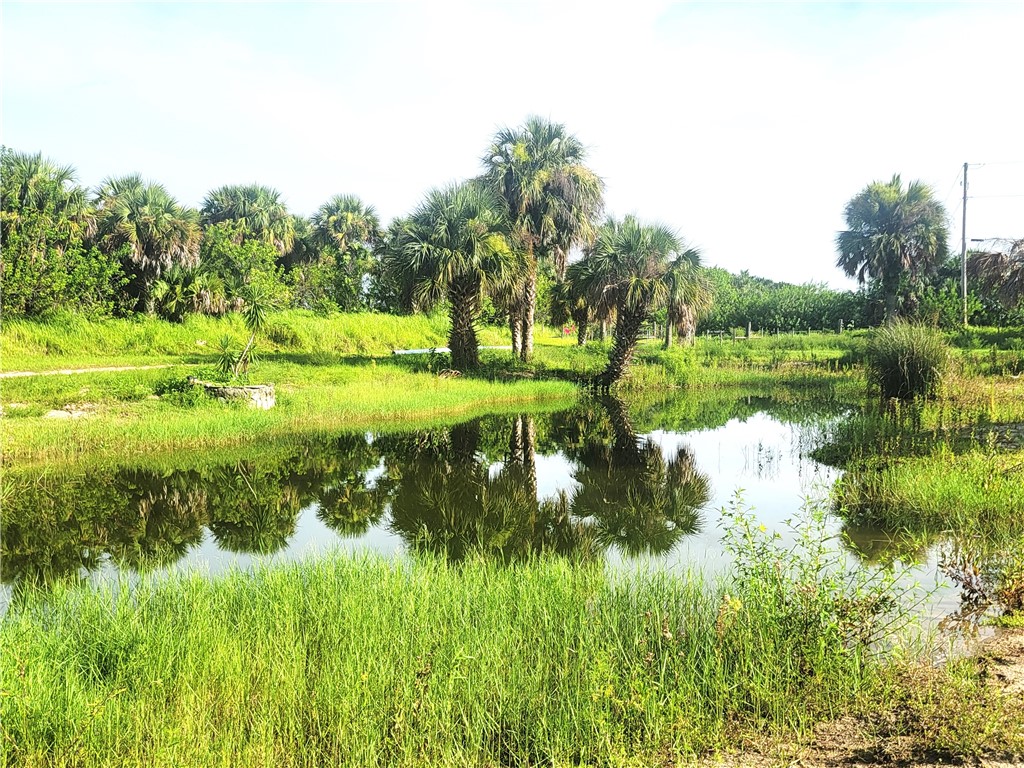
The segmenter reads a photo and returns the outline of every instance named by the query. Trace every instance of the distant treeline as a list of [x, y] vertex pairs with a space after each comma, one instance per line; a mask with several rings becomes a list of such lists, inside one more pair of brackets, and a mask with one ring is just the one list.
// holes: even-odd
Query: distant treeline
[[[406, 314], [416, 309], [408, 290], [382, 267], [398, 236], [398, 222], [383, 228], [372, 206], [351, 195], [335, 195], [308, 218], [290, 213], [276, 190], [254, 184], [226, 186], [210, 191], [198, 211], [179, 204], [163, 186], [135, 175], [107, 179], [90, 191], [77, 182], [75, 170], [43, 157], [2, 148], [0, 176], [2, 244], [0, 279], [3, 315], [10, 317], [41, 317], [58, 310], [117, 317], [147, 311], [177, 322], [190, 313], [223, 314], [238, 308], [241, 285], [258, 283], [275, 298], [275, 306], [304, 308], [320, 312], [372, 310]], [[875, 325], [883, 318], [883, 299], [871, 283], [857, 291], [837, 291], [820, 284], [793, 285], [713, 268], [704, 271], [711, 289], [710, 309], [699, 319], [699, 331], [719, 331], [750, 326], [756, 331], [783, 332]], [[959, 326], [961, 311], [958, 262], [954, 257], [923, 284], [901, 296], [900, 313], [950, 328]], [[1022, 309], [1014, 310], [972, 281], [969, 299], [970, 318], [973, 324], [1002, 326], [1024, 324]], [[564, 305], [560, 309], [555, 270], [544, 261], [537, 285], [538, 320], [559, 325], [567, 323]], [[504, 312], [485, 299], [483, 319], [502, 324]], [[665, 309], [655, 318], [664, 323]]]

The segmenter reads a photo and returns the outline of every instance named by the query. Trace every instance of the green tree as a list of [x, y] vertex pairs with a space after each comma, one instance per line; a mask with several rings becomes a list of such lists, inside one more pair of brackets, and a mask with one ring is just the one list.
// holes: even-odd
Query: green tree
[[50, 311], [66, 308], [81, 312], [107, 314], [117, 306], [117, 299], [124, 281], [118, 258], [102, 253], [88, 242], [95, 223], [93, 212], [87, 201], [85, 190], [77, 184], [73, 167], [60, 165], [39, 154], [32, 155], [2, 148], [0, 152], [0, 284], [4, 313], [10, 316], [37, 316]]
[[343, 310], [350, 311], [366, 305], [365, 282], [373, 267], [373, 254], [382, 237], [380, 222], [373, 207], [365, 205], [358, 197], [351, 195], [337, 195], [321, 206], [311, 219], [311, 231], [314, 242], [319, 250], [319, 263], [332, 272], [332, 301]]
[[295, 242], [296, 223], [276, 189], [255, 184], [242, 185], [226, 185], [210, 191], [204, 201], [201, 211], [201, 218], [204, 226], [227, 221], [237, 222], [240, 226], [237, 236], [240, 242], [250, 239], [260, 240], [273, 246], [279, 255], [283, 256], [291, 251]]
[[620, 221], [611, 218], [600, 228], [594, 245], [588, 251], [583, 261], [578, 278], [586, 295], [594, 300], [614, 304], [617, 319], [612, 350], [607, 367], [594, 379], [594, 384], [605, 390], [621, 378], [628, 368], [644, 324], [649, 321], [652, 312], [665, 304], [669, 297], [669, 286], [676, 278], [672, 273], [681, 263], [689, 264], [688, 249], [678, 235], [663, 225], [641, 223], [631, 215]]
[[195, 211], [181, 206], [161, 184], [145, 182], [137, 175], [105, 179], [96, 192], [98, 239], [101, 249], [110, 254], [121, 253], [126, 273], [133, 277], [133, 295], [149, 314], [153, 312], [152, 287], [164, 271], [175, 265], [186, 268], [198, 266], [201, 234]]
[[896, 318], [898, 298], [920, 284], [948, 255], [948, 231], [946, 211], [928, 186], [916, 181], [904, 188], [899, 175], [894, 175], [890, 182], [874, 181], [848, 202], [844, 214], [848, 229], [837, 234], [836, 242], [839, 253], [837, 264], [845, 273], [863, 283], [870, 281], [877, 284], [884, 298], [886, 323]]
[[531, 115], [520, 129], [502, 129], [495, 136], [484, 159], [486, 183], [501, 197], [507, 207], [514, 244], [524, 253], [526, 267], [521, 289], [516, 301], [510, 303], [510, 324], [514, 350], [525, 362], [531, 357], [533, 348], [533, 330], [537, 300], [538, 259], [550, 258], [555, 263], [557, 277], [564, 278], [567, 255], [573, 246], [590, 242], [594, 234], [594, 222], [603, 207], [603, 181], [585, 165], [586, 149], [576, 137], [568, 133], [563, 125]]
[[1008, 247], [1002, 250], [992, 250], [974, 254], [969, 263], [971, 271], [981, 282], [985, 289], [995, 293], [1003, 304], [1011, 309], [1020, 305], [1024, 299], [1024, 238], [1008, 242]]
[[60, 165], [39, 153], [31, 154], [15, 151], [3, 146], [0, 150], [0, 210], [15, 218], [27, 212], [44, 212], [63, 228], [63, 236], [86, 234], [92, 228], [93, 218], [85, 190], [78, 185], [75, 169], [68, 165]]
[[407, 282], [413, 285], [416, 301], [422, 305], [430, 305], [443, 298], [447, 299], [451, 325], [449, 339], [453, 368], [464, 370], [478, 366], [478, 345], [475, 328], [480, 316], [482, 299], [485, 291], [512, 281], [518, 276], [519, 262], [509, 245], [507, 225], [499, 202], [489, 190], [479, 183], [469, 182], [432, 191], [409, 219], [394, 250], [391, 265], [399, 285]]
[[216, 273], [200, 268], [189, 268], [173, 265], [153, 284], [152, 291], [155, 312], [163, 318], [180, 323], [188, 314], [197, 313], [212, 315], [224, 315], [228, 309], [228, 291], [223, 279]]
[[677, 256], [666, 275], [666, 284], [667, 288], [665, 334], [663, 348], [667, 349], [671, 346], [673, 329], [677, 329], [687, 344], [692, 344], [696, 331], [697, 322], [709, 313], [714, 299], [712, 286], [701, 268], [699, 250], [695, 248], [688, 248]]

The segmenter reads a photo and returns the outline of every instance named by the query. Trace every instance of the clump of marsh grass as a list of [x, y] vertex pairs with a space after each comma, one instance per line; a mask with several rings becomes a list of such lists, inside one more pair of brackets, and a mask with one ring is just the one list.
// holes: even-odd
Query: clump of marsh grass
[[879, 386], [883, 397], [907, 401], [934, 396], [949, 364], [949, 348], [939, 330], [925, 326], [903, 321], [897, 321], [885, 325], [876, 330], [869, 340], [867, 350], [867, 368], [870, 381]]

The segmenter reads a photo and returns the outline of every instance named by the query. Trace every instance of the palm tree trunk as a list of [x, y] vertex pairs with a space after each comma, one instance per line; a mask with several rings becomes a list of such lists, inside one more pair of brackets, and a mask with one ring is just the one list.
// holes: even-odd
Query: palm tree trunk
[[673, 323], [670, 317], [666, 319], [663, 347], [664, 350], [668, 350], [671, 347], [672, 341]]
[[509, 451], [508, 460], [510, 464], [519, 464], [523, 463], [524, 457], [524, 441], [522, 417], [516, 415], [512, 422], [512, 428], [509, 443]]
[[600, 398], [601, 404], [604, 408], [611, 424], [613, 435], [612, 451], [618, 459], [627, 458], [632, 464], [640, 457], [639, 446], [639, 439], [630, 419], [628, 409], [623, 401], [614, 396], [605, 396]]
[[475, 329], [480, 291], [479, 279], [458, 278], [452, 282], [448, 291], [450, 322], [449, 346], [451, 353], [452, 366], [457, 370], [473, 370], [479, 365], [478, 343]]
[[571, 317], [577, 326], [577, 345], [583, 347], [586, 342], [589, 323], [589, 309], [585, 308], [578, 309], [571, 313]]
[[887, 290], [885, 296], [885, 316], [884, 320], [886, 324], [892, 323], [896, 318], [896, 292]]
[[696, 316], [691, 306], [687, 305], [683, 307], [683, 315], [681, 320], [683, 340], [686, 346], [693, 346], [695, 341], [696, 325]]
[[532, 359], [534, 344], [534, 328], [537, 288], [537, 261], [531, 255], [523, 295], [522, 318], [522, 340], [521, 361], [528, 362]]
[[606, 341], [608, 330], [608, 323], [607, 319], [602, 319], [600, 322], [600, 341], [602, 342]]
[[508, 314], [509, 322], [509, 326], [511, 337], [512, 351], [514, 357], [521, 357], [522, 353], [522, 328], [520, 315], [518, 310], [518, 306], [511, 306]]
[[603, 372], [595, 379], [594, 384], [606, 392], [624, 375], [631, 361], [637, 343], [639, 339], [644, 319], [648, 310], [644, 307], [633, 311], [628, 311], [620, 307], [615, 330], [613, 348], [607, 365]]
[[523, 462], [531, 500], [537, 501], [538, 487], [536, 457], [536, 430], [533, 418], [524, 414], [520, 418], [523, 441]]

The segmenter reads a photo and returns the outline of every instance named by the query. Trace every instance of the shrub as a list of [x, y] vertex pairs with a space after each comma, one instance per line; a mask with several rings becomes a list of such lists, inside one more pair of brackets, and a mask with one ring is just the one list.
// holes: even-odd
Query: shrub
[[936, 329], [903, 321], [897, 321], [878, 328], [869, 339], [867, 351], [868, 375], [871, 382], [879, 386], [883, 397], [908, 401], [920, 397], [933, 396], [949, 364], [949, 349], [941, 333]]

